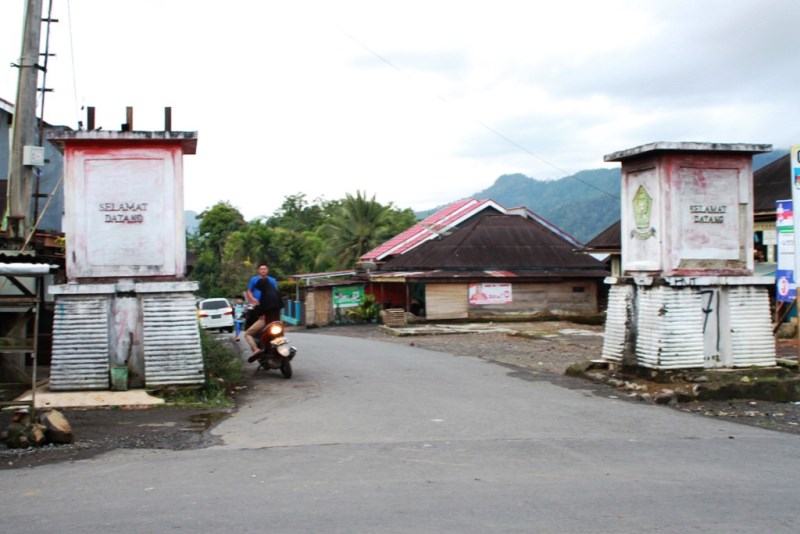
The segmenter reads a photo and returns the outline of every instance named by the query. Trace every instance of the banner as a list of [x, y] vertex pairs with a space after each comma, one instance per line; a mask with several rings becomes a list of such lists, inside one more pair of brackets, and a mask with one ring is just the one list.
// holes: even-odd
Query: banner
[[468, 296], [469, 304], [475, 305], [504, 304], [512, 302], [512, 284], [506, 283], [469, 283]]
[[[790, 155], [791, 173], [791, 186], [793, 206], [796, 205], [800, 206], [800, 146], [795, 145], [791, 147]], [[793, 252], [794, 256], [794, 264], [793, 262], [794, 273], [800, 272], [800, 258], [798, 258], [798, 252], [800, 252], [800, 244], [797, 242], [800, 237], [800, 232], [794, 232], [794, 248]], [[780, 295], [780, 286], [777, 295]], [[776, 271], [776, 281], [778, 277]], [[794, 294], [796, 297], [796, 288]]]
[[777, 261], [775, 278], [776, 282], [776, 300], [783, 302], [792, 302], [796, 296], [796, 284], [794, 279], [795, 259], [795, 242], [793, 216], [793, 202], [789, 200], [776, 201], [776, 215]]
[[354, 307], [360, 305], [364, 292], [364, 285], [353, 285], [349, 286], [339, 286], [333, 288], [333, 304], [334, 308], [347, 307]]

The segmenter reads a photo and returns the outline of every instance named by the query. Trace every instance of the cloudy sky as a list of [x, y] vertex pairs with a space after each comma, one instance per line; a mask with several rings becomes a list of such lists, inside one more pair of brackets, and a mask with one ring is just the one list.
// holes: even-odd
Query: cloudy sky
[[[198, 153], [185, 159], [185, 208], [200, 211], [223, 199], [238, 207], [248, 219], [272, 213], [288, 195], [303, 193], [310, 199], [337, 199], [359, 190], [400, 208], [427, 209], [485, 190], [502, 174], [521, 173], [539, 179], [552, 179], [605, 165], [603, 155], [654, 141], [692, 141], [768, 143], [779, 149], [800, 143], [800, 56], [800, 3], [795, 0], [557, 0], [298, 1], [232, 0], [224, 3], [187, 0], [53, 0], [51, 51], [45, 121], [74, 127], [85, 118], [84, 105], [97, 108], [97, 126], [116, 131], [125, 120], [125, 106], [134, 106], [136, 130], [163, 130], [163, 107], [172, 106], [173, 130], [199, 132]], [[25, 0], [3, 0], [0, 14], [0, 98], [15, 102], [17, 70], [8, 65], [19, 58]]]

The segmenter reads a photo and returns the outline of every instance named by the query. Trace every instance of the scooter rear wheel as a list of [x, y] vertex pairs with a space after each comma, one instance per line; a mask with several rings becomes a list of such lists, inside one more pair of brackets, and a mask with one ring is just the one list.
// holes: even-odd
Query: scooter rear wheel
[[290, 379], [292, 376], [292, 369], [291, 362], [285, 358], [281, 365], [280, 369], [281, 373], [285, 379]]

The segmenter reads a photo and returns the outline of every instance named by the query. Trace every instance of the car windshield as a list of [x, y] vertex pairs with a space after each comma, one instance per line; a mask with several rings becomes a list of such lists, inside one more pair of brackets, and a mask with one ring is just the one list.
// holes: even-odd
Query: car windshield
[[229, 306], [227, 302], [223, 300], [214, 300], [212, 301], [207, 301], [201, 302], [201, 309], [208, 310], [214, 310], [221, 309], [225, 308]]

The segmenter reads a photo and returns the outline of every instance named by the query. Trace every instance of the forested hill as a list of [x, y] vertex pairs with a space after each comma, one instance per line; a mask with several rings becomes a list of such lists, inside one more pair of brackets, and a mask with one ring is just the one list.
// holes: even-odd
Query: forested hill
[[[542, 181], [520, 174], [501, 175], [492, 186], [470, 196], [477, 199], [492, 199], [507, 208], [524, 206], [567, 232], [584, 244], [619, 219], [620, 193], [621, 180], [619, 168], [580, 171], [574, 175], [555, 180]], [[417, 213], [418, 218], [424, 218], [442, 208], [436, 208], [432, 210]]]
[[[501, 175], [492, 186], [470, 196], [481, 200], [492, 199], [507, 208], [525, 206], [585, 244], [620, 218], [620, 193], [621, 181], [620, 169], [618, 168], [585, 170], [570, 176], [555, 180], [542, 181], [520, 174]], [[787, 154], [787, 150], [778, 149], [770, 153], [754, 155], [753, 168], [758, 169]], [[441, 207], [415, 214], [421, 219], [442, 208]]]
[[566, 231], [581, 242], [586, 242], [619, 219], [620, 193], [621, 180], [619, 168], [587, 170], [557, 180], [541, 181], [519, 174], [501, 176], [491, 187], [478, 193], [474, 197], [480, 199], [491, 199], [508, 208], [524, 206]]

